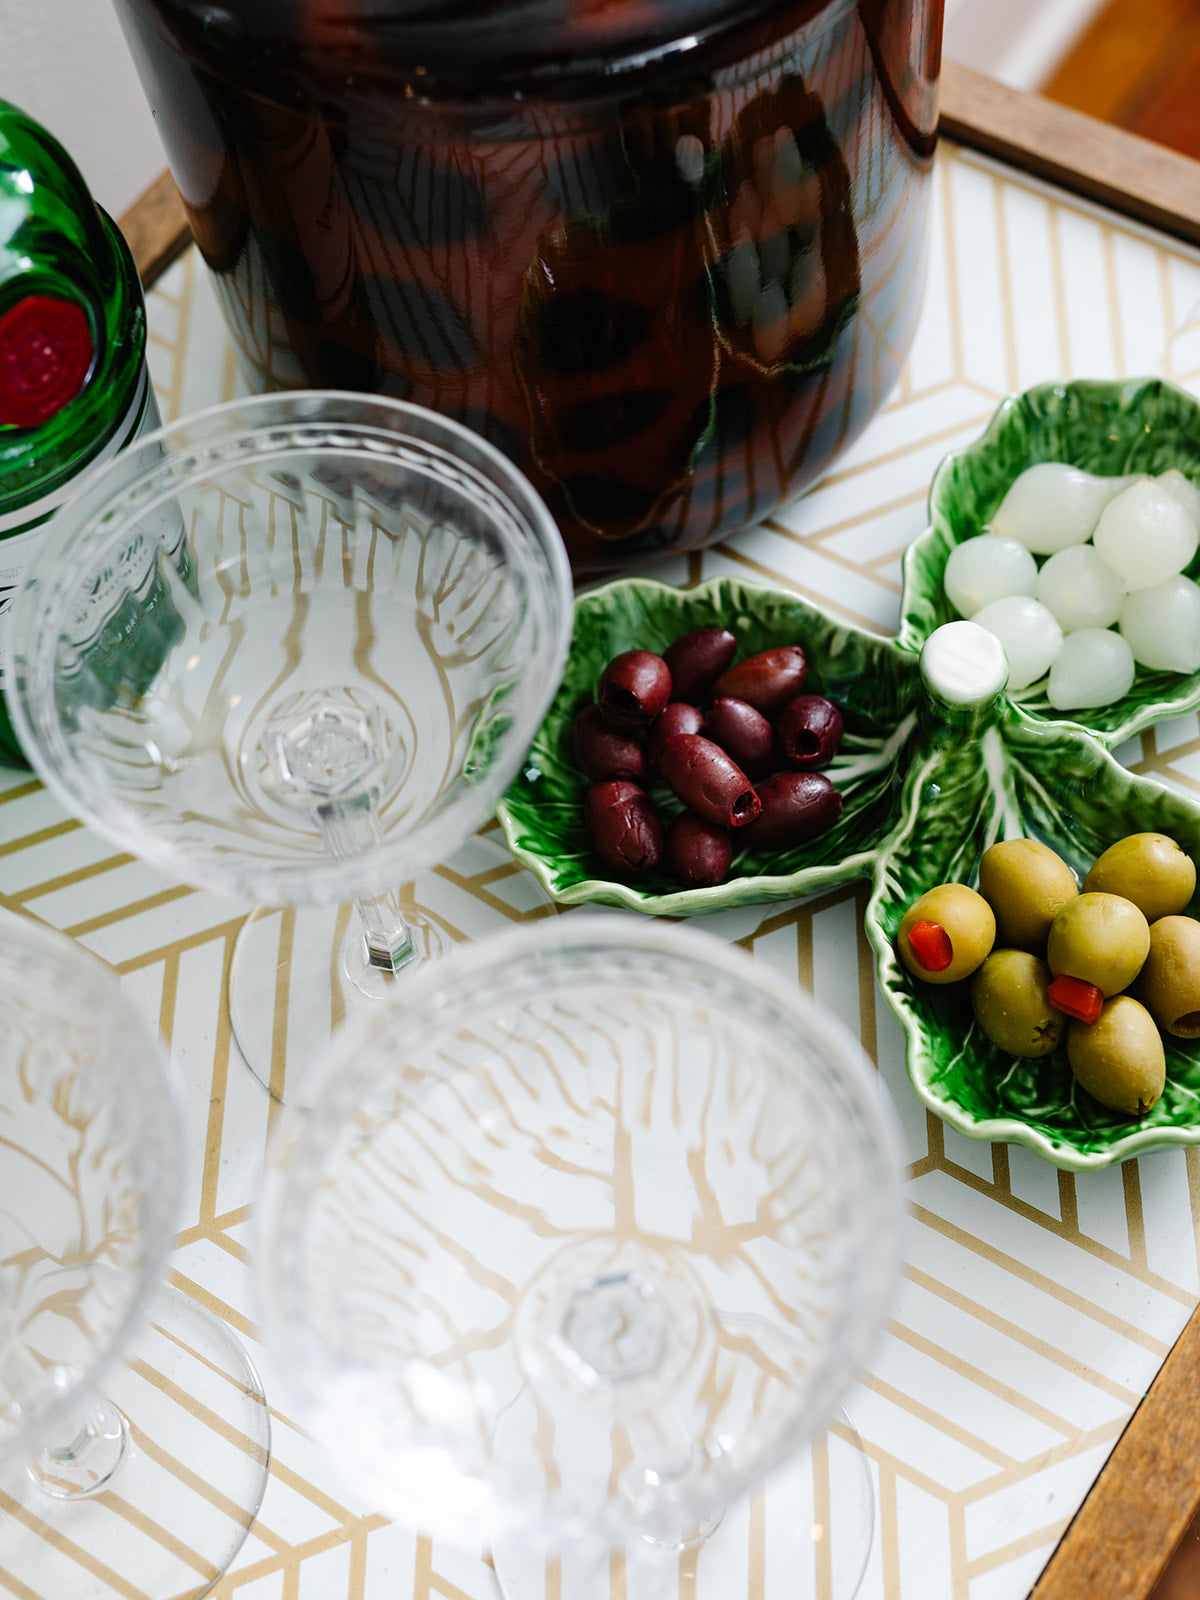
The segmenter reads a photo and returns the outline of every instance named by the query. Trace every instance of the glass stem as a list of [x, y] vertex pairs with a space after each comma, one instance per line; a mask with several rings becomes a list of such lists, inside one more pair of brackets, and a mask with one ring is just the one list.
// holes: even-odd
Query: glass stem
[[[413, 956], [414, 948], [410, 932], [402, 912], [397, 890], [387, 890], [355, 901], [362, 927], [370, 966], [394, 974]], [[361, 855], [379, 843], [381, 834], [373, 797], [366, 792], [347, 798], [324, 802], [314, 807], [313, 814], [329, 854], [339, 861]]]
[[[354, 902], [366, 941], [366, 959], [385, 973], [397, 973], [413, 954], [413, 939], [400, 906], [400, 898], [396, 890], [385, 890], [378, 894], [368, 894]], [[357, 794], [343, 800], [327, 800], [313, 809], [327, 851], [339, 862], [362, 855], [379, 843], [379, 819], [374, 812], [374, 801], [370, 794]]]
[[92, 1410], [77, 1429], [67, 1444], [45, 1447], [27, 1467], [27, 1474], [36, 1487], [49, 1497], [57, 1499], [74, 1499], [92, 1494], [108, 1483], [120, 1464], [129, 1443], [128, 1425], [122, 1412], [115, 1406], [101, 1400]]

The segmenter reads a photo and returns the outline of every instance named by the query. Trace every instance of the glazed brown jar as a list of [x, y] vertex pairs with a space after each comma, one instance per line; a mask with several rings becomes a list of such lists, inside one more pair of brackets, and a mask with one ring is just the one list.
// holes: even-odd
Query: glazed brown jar
[[699, 548], [761, 518], [808, 484], [863, 429], [893, 382], [911, 339], [921, 296], [942, 0], [271, 0], [116, 0], [169, 157], [250, 379], [257, 385], [370, 389], [415, 400], [475, 428], [524, 466], [557, 517], [577, 572], [627, 567], [658, 553]]

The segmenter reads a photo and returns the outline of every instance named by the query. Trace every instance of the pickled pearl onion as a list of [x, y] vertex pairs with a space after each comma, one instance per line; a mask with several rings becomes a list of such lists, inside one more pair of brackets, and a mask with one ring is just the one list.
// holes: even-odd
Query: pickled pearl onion
[[1138, 589], [1127, 597], [1120, 619], [1120, 634], [1127, 639], [1137, 663], [1150, 669], [1192, 673], [1200, 669], [1200, 586], [1184, 576], [1176, 575], [1151, 588]]
[[1019, 541], [994, 533], [984, 533], [963, 541], [951, 551], [944, 570], [943, 585], [947, 597], [958, 612], [968, 620], [989, 601], [1008, 595], [1033, 593], [1038, 574], [1033, 554]]
[[1047, 688], [1047, 697], [1053, 708], [1063, 710], [1107, 706], [1124, 697], [1132, 687], [1136, 670], [1133, 654], [1127, 642], [1117, 633], [1107, 628], [1083, 628], [1066, 635], [1061, 653], [1051, 667]]
[[1015, 539], [1036, 554], [1050, 554], [1067, 546], [1083, 543], [1091, 534], [1108, 502], [1130, 484], [1130, 478], [1102, 478], [1062, 462], [1041, 462], [1026, 469], [1014, 480], [989, 522], [993, 532]]
[[1049, 669], [1063, 648], [1064, 636], [1058, 623], [1046, 607], [1030, 596], [1008, 596], [992, 602], [977, 613], [973, 621], [997, 637], [1008, 661], [1010, 690], [1020, 691], [1040, 679]]
[[1069, 547], [1052, 555], [1046, 560], [1037, 576], [1032, 594], [1054, 614], [1065, 634], [1080, 628], [1107, 628], [1116, 623], [1119, 618], [1128, 587], [1108, 565], [1091, 544]]
[[1094, 548], [1131, 590], [1151, 587], [1182, 571], [1194, 557], [1200, 540], [1200, 530], [1187, 509], [1169, 489], [1151, 479], [1143, 479], [1112, 500], [1099, 519], [1093, 537]]

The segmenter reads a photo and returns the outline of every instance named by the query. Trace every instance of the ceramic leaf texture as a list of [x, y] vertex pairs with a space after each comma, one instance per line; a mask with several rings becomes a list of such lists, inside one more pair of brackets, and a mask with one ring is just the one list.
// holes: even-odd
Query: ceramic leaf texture
[[1072, 868], [1081, 882], [1101, 851], [1126, 834], [1151, 830], [1169, 835], [1194, 857], [1200, 856], [1200, 808], [1177, 792], [1127, 773], [1095, 740], [1073, 730], [1037, 724], [1001, 700], [991, 723], [965, 739], [949, 731], [930, 737], [909, 771], [899, 826], [879, 860], [866, 922], [884, 995], [905, 1029], [908, 1072], [915, 1091], [930, 1109], [967, 1136], [1026, 1145], [1063, 1168], [1096, 1168], [1164, 1144], [1200, 1142], [1200, 1045], [1166, 1037], [1167, 1083], [1161, 1102], [1140, 1120], [1105, 1110], [1074, 1082], [1063, 1045], [1042, 1059], [1012, 1058], [989, 1042], [973, 1021], [967, 981], [939, 987], [916, 980], [899, 963], [893, 940], [904, 910], [926, 890], [948, 880], [977, 886], [979, 857], [998, 838], [1033, 837], [1053, 848]]
[[[1009, 486], [1026, 467], [1044, 461], [1065, 461], [1097, 475], [1158, 474], [1174, 466], [1195, 480], [1200, 477], [1200, 401], [1164, 380], [1144, 379], [1124, 382], [1084, 381], [1038, 387], [1004, 401], [980, 439], [946, 458], [936, 472], [929, 497], [929, 528], [906, 551], [900, 641], [917, 649], [935, 628], [958, 616], [943, 593], [943, 576], [950, 551], [956, 545], [983, 532]], [[1110, 706], [1067, 712], [1053, 710], [1045, 696], [1045, 678], [1012, 696], [1030, 715], [1084, 726], [1112, 747], [1164, 716], [1200, 704], [1200, 676], [1139, 669], [1130, 693]], [[1186, 570], [1193, 579], [1200, 578], [1200, 552]]]
[[[892, 641], [834, 621], [787, 591], [723, 577], [685, 591], [647, 579], [623, 579], [578, 597], [573, 640], [561, 687], [527, 757], [524, 772], [507, 793], [498, 812], [512, 852], [538, 875], [551, 895], [564, 902], [600, 901], [653, 913], [692, 914], [824, 890], [870, 873], [876, 852], [893, 825], [899, 785], [916, 729], [917, 672], [915, 656]], [[589, 846], [583, 822], [583, 799], [589, 784], [571, 756], [571, 729], [577, 713], [593, 699], [601, 672], [613, 656], [635, 647], [660, 652], [685, 633], [707, 626], [727, 628], [738, 638], [737, 661], [773, 646], [801, 644], [810, 664], [805, 691], [824, 694], [842, 707], [846, 727], [841, 749], [827, 773], [843, 795], [844, 811], [832, 830], [787, 852], [736, 852], [729, 881], [709, 889], [681, 890], [663, 870], [633, 882], [612, 880]], [[660, 784], [652, 792], [665, 822], [682, 807]]]

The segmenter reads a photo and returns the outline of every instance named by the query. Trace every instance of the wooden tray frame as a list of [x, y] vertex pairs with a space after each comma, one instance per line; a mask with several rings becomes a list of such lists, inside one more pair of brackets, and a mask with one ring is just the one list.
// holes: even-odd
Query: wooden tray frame
[[[1032, 1600], [1146, 1600], [1200, 1509], [1200, 1313], [1197, 1309], [1132, 1418], [1032, 1591]], [[942, 72], [940, 131], [947, 137], [1192, 244], [1200, 244], [1200, 164], [1170, 150], [1034, 95], [1018, 92], [949, 61]], [[192, 239], [183, 203], [169, 173], [164, 172], [119, 219], [147, 287], [185, 250]]]

